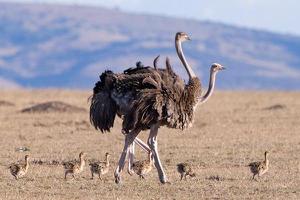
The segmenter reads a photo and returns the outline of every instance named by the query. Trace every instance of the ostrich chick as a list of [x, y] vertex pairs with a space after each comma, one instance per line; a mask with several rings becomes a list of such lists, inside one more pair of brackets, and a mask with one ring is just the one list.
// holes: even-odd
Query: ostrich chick
[[65, 179], [67, 179], [67, 174], [72, 174], [73, 178], [75, 178], [75, 174], [78, 174], [82, 172], [84, 168], [85, 164], [85, 162], [84, 158], [86, 154], [83, 152], [82, 151], [79, 155], [79, 162], [77, 161], [73, 162], [75, 161], [64, 162], [63, 164], [65, 171]]
[[196, 175], [193, 171], [191, 165], [187, 163], [180, 163], [178, 164], [177, 165], [177, 171], [181, 174], [181, 178], [180, 180], [184, 179], [182, 178], [184, 177], [186, 181], [186, 176], [195, 177]]
[[149, 173], [152, 169], [153, 165], [152, 154], [150, 151], [148, 154], [148, 159], [146, 160], [141, 161], [137, 161], [132, 164], [132, 168], [135, 173], [142, 179], [142, 178], [145, 179], [145, 175]]
[[90, 169], [92, 177], [91, 179], [95, 178], [94, 177], [94, 174], [98, 174], [100, 180], [102, 180], [101, 174], [102, 175], [103, 175], [107, 173], [108, 173], [110, 165], [109, 160], [110, 155], [111, 154], [107, 153], [105, 155], [105, 161], [103, 162], [95, 162], [88, 164], [90, 165]]
[[253, 174], [252, 180], [254, 180], [255, 176], [258, 175], [258, 177], [262, 176], [264, 174], [268, 171], [269, 167], [269, 163], [268, 156], [269, 152], [267, 151], [265, 151], [265, 160], [261, 162], [253, 162], [248, 165], [249, 166], [251, 171]]
[[10, 172], [15, 178], [17, 180], [22, 177], [28, 172], [29, 164], [29, 155], [26, 155], [25, 158], [25, 164], [13, 164], [9, 166]]

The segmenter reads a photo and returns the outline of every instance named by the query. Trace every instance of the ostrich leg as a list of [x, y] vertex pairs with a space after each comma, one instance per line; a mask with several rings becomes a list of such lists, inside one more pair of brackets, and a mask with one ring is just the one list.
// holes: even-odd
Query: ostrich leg
[[132, 169], [132, 165], [134, 161], [134, 156], [135, 144], [136, 144], [142, 148], [142, 149], [148, 153], [151, 151], [148, 145], [143, 142], [143, 141], [136, 137], [134, 141], [130, 146], [129, 148], [128, 165], [128, 173], [131, 175], [135, 174], [134, 173]]
[[136, 137], [134, 141], [135, 143], [139, 145], [142, 149], [148, 153], [151, 151], [150, 147], [146, 144], [140, 139]]
[[120, 175], [122, 171], [124, 168], [125, 164], [125, 160], [129, 150], [130, 145], [131, 145], [138, 134], [139, 134], [140, 130], [140, 129], [136, 130], [133, 130], [125, 136], [125, 142], [123, 150], [120, 157], [119, 162], [114, 174], [115, 178], [115, 181], [117, 184], [121, 182], [121, 178]]
[[134, 161], [134, 154], [135, 146], [135, 142], [134, 142], [129, 146], [129, 150], [128, 154], [129, 152], [128, 159], [128, 172], [131, 176], [132, 174], [133, 176], [134, 172], [132, 169], [132, 165]]
[[152, 125], [150, 130], [150, 134], [148, 139], [148, 143], [153, 155], [155, 162], [154, 161], [155, 166], [157, 169], [159, 177], [161, 183], [167, 183], [167, 178], [162, 166], [159, 156], [158, 152], [158, 148], [157, 137], [159, 125], [157, 124], [153, 125]]

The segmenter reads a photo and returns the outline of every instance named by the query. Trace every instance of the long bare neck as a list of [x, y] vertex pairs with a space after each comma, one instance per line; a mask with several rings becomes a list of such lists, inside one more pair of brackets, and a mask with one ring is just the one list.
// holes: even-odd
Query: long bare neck
[[84, 166], [85, 165], [85, 161], [83, 157], [79, 157], [80, 165], [80, 166]]
[[27, 158], [25, 158], [25, 169], [27, 170], [29, 166], [29, 159]]
[[192, 69], [188, 64], [183, 53], [182, 47], [181, 45], [181, 41], [176, 39], [175, 40], [175, 45], [178, 56], [185, 68], [188, 74], [190, 81], [193, 78], [197, 77], [196, 76]]
[[199, 103], [202, 104], [206, 102], [212, 94], [214, 90], [216, 76], [216, 72], [212, 72], [214, 71], [212, 69], [210, 72], [210, 77], [208, 90], [207, 91], [204, 95], [204, 96], [201, 97]]
[[268, 154], [265, 154], [265, 163], [268, 168], [269, 163], [268, 156]]
[[109, 166], [109, 156], [106, 156], [106, 164], [105, 162], [106, 166]]

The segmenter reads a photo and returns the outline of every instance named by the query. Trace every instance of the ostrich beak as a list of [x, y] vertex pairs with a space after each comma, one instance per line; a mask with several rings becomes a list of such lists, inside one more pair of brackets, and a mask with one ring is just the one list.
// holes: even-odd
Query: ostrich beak
[[225, 70], [226, 69], [223, 65], [222, 67], [221, 65], [220, 70]]
[[191, 40], [189, 36], [186, 37], [187, 40]]

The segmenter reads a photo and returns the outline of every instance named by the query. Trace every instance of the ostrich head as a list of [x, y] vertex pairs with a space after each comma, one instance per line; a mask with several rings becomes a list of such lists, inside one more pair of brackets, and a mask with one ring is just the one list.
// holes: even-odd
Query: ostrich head
[[189, 76], [189, 79], [195, 78], [196, 76], [194, 72], [190, 66], [188, 64], [183, 53], [183, 52], [182, 48], [181, 43], [185, 41], [190, 40], [189, 36], [186, 33], [182, 32], [177, 32], [175, 36], [175, 43], [176, 51], [178, 55], [178, 56], [186, 70]]
[[214, 90], [215, 83], [216, 77], [217, 72], [221, 70], [223, 70], [226, 68], [222, 66], [223, 65], [216, 63], [214, 63], [211, 65], [210, 74], [209, 87], [206, 93], [203, 97], [201, 97], [199, 102], [201, 103], [199, 104], [202, 104], [206, 102], [212, 94]]
[[216, 63], [213, 63], [211, 66], [211, 73], [217, 73], [219, 71], [227, 69], [226, 68], [220, 64]]
[[105, 155], [106, 157], [110, 157], [110, 153], [109, 155], [108, 151]]
[[268, 156], [269, 155], [269, 151], [265, 151], [265, 156]]
[[81, 152], [79, 155], [80, 158], [83, 158], [87, 155], [86, 154], [85, 152]]
[[25, 155], [25, 160], [29, 160], [29, 155]]
[[175, 38], [177, 41], [182, 41], [180, 42], [186, 41], [191, 39], [189, 37], [186, 33], [182, 32], [177, 32]]

